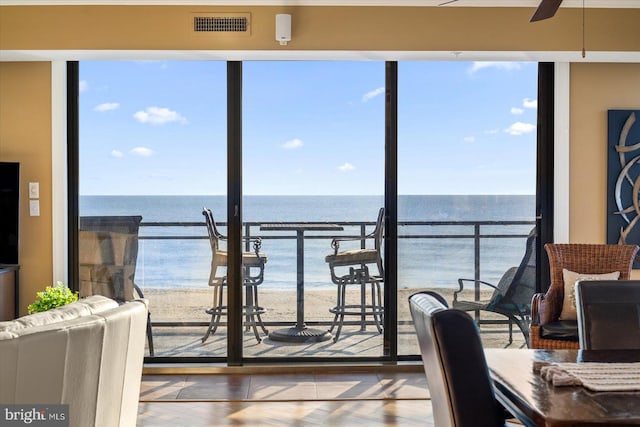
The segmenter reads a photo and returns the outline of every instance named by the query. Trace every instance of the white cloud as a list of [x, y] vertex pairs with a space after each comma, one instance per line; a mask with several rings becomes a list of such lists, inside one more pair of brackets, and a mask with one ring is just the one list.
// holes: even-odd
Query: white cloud
[[287, 149], [294, 149], [302, 147], [304, 145], [302, 141], [298, 138], [294, 138], [294, 139], [288, 141], [281, 145], [282, 148]]
[[489, 68], [493, 68], [505, 70], [517, 70], [522, 68], [522, 64], [519, 62], [508, 62], [502, 61], [498, 62], [494, 61], [475, 61], [472, 65], [468, 72], [472, 74], [482, 69]]
[[536, 129], [536, 125], [528, 123], [519, 122], [515, 122], [509, 127], [504, 131], [511, 135], [520, 135], [532, 132]]
[[475, 136], [467, 136], [463, 138], [464, 142], [466, 142], [470, 143], [475, 142]]
[[124, 157], [124, 153], [118, 150], [112, 150], [111, 152], [111, 156], [115, 158], [120, 158]]
[[511, 108], [511, 113], [515, 115], [520, 115], [524, 113], [524, 110], [520, 108], [514, 107]]
[[111, 102], [113, 103], [104, 103], [100, 104], [95, 107], [94, 106], [94, 111], [103, 112], [114, 110], [119, 108], [120, 104], [116, 102]]
[[523, 101], [523, 106], [526, 108], [536, 109], [537, 107], [537, 101], [538, 100], [534, 99], [525, 98]]
[[154, 152], [150, 148], [144, 147], [134, 147], [130, 152], [135, 155], [144, 157], [148, 157], [152, 155]]
[[500, 129], [492, 129], [484, 131], [485, 134], [491, 135], [499, 133]]
[[142, 123], [158, 124], [159, 125], [171, 122], [178, 122], [186, 124], [187, 120], [177, 112], [166, 108], [153, 106], [148, 108], [144, 111], [139, 111], [134, 114], [135, 119]]
[[347, 172], [355, 169], [355, 166], [354, 166], [350, 163], [347, 162], [337, 168], [343, 172]]
[[87, 81], [86, 80], [82, 80], [80, 81], [79, 82], [79, 92], [84, 92], [88, 90], [89, 89], [89, 85]]
[[362, 102], [366, 102], [380, 95], [385, 93], [385, 88], [383, 87], [379, 87], [363, 95], [362, 100]]

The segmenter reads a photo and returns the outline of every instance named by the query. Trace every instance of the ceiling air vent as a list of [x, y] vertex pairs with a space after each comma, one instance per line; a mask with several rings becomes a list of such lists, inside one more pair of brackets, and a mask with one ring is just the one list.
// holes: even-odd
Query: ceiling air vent
[[247, 17], [203, 16], [196, 16], [194, 19], [194, 31], [200, 33], [204, 32], [211, 33], [209, 32], [226, 33], [244, 33], [248, 31], [248, 21]]

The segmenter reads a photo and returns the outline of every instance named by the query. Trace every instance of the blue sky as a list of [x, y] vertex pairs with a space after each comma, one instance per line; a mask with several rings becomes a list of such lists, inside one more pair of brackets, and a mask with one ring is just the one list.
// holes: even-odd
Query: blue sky
[[[80, 67], [80, 195], [117, 194], [226, 194], [226, 63], [218, 61], [82, 61]], [[243, 190], [245, 195], [383, 194], [384, 182], [384, 62], [370, 61], [248, 61], [243, 63]], [[415, 62], [399, 62], [398, 183], [400, 194], [535, 194], [535, 142], [537, 74], [536, 63], [492, 62]]]

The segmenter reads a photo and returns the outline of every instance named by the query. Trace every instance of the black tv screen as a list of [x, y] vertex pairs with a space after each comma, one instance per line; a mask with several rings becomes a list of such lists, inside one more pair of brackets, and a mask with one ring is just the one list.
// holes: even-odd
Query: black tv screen
[[18, 264], [18, 251], [19, 203], [19, 163], [15, 162], [0, 162], [0, 264]]

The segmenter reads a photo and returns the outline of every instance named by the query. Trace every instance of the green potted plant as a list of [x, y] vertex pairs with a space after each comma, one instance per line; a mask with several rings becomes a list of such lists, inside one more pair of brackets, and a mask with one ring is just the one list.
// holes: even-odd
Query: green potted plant
[[44, 291], [36, 292], [37, 298], [33, 303], [28, 306], [28, 314], [46, 311], [50, 309], [64, 305], [78, 300], [78, 292], [73, 292], [60, 281], [59, 280], [55, 286], [47, 286]]

